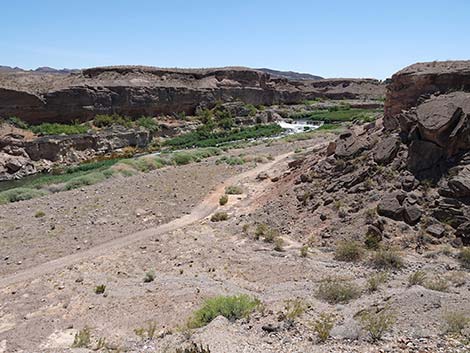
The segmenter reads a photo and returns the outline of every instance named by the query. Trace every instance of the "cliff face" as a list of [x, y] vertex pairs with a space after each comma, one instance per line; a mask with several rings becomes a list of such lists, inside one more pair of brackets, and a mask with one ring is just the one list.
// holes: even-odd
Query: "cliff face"
[[435, 93], [444, 93], [457, 90], [466, 91], [470, 91], [470, 61], [445, 61], [441, 62], [418, 63], [407, 67], [393, 75], [390, 83], [387, 87], [385, 107], [385, 127], [389, 129], [394, 129], [398, 127], [398, 116], [401, 112], [417, 105], [420, 101], [420, 97], [424, 99]]
[[282, 78], [274, 78], [260, 71], [237, 67], [214, 69], [163, 69], [151, 67], [129, 66], [84, 69], [78, 73], [58, 74], [39, 72], [8, 72], [0, 73], [0, 116], [16, 116], [30, 123], [84, 121], [92, 119], [96, 114], [106, 114], [115, 113], [132, 116], [167, 114], [177, 112], [194, 113], [198, 106], [212, 106], [218, 101], [231, 101], [240, 100], [246, 103], [257, 105], [270, 105], [278, 103], [297, 103], [318, 97], [337, 98], [378, 98], [384, 94], [384, 89], [378, 80], [310, 80], [295, 81]]

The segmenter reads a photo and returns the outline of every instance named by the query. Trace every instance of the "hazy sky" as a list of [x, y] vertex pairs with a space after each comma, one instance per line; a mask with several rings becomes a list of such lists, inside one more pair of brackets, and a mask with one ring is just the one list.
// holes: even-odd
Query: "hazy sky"
[[0, 40], [0, 65], [19, 66], [25, 68], [34, 68], [41, 66], [76, 68], [105, 65], [136, 64], [170, 67], [196, 67], [239, 66], [260, 67], [307, 72], [327, 77], [369, 77], [386, 78], [401, 68], [418, 61], [458, 59], [470, 59], [470, 0], [405, 0], [343, 0], [308, 1], [304, 0], [239, 0], [235, 1], [213, 0], [184, 1], [180, 0], [92, 0], [6, 0], [1, 3]]

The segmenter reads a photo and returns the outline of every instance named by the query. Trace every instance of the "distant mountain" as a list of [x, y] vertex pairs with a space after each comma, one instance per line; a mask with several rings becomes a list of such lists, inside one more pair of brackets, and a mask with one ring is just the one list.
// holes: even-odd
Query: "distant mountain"
[[306, 73], [301, 73], [290, 71], [282, 71], [274, 70], [266, 68], [262, 68], [258, 69], [255, 69], [269, 74], [273, 77], [278, 78], [284, 78], [294, 80], [319, 80], [324, 78], [322, 77]]
[[65, 74], [74, 73], [79, 71], [81, 70], [71, 69], [60, 69], [60, 70], [49, 67], [40, 67], [34, 70], [25, 70], [21, 68], [17, 67], [4, 66], [0, 65], [0, 72], [25, 72], [42, 73], [61, 74]]

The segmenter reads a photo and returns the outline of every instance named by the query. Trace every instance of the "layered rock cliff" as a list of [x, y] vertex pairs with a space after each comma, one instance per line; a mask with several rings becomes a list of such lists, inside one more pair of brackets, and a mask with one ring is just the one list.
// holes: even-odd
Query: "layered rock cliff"
[[346, 79], [324, 80], [306, 80], [296, 81], [283, 78], [275, 78], [266, 73], [251, 69], [234, 67], [215, 69], [166, 69], [138, 66], [120, 66], [85, 69], [77, 73], [61, 74], [38, 72], [0, 72], [0, 117], [16, 116], [32, 124], [43, 122], [69, 122], [74, 120], [85, 121], [92, 119], [96, 114], [106, 114], [115, 113], [132, 116], [168, 114], [177, 112], [194, 113], [199, 106], [213, 106], [218, 100], [223, 102], [240, 100], [246, 103], [257, 105], [270, 105], [280, 103], [297, 103], [318, 97], [337, 98], [381, 98], [384, 94], [384, 87], [378, 80], [350, 80]]

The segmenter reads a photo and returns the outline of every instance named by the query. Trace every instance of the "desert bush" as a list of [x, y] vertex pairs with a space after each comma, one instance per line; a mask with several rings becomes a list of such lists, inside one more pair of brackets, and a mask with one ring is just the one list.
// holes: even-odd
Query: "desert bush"
[[293, 300], [288, 300], [285, 302], [284, 311], [284, 315], [286, 319], [290, 320], [294, 320], [299, 317], [304, 313], [307, 308], [307, 307], [303, 300], [299, 299], [291, 299]]
[[377, 234], [372, 232], [368, 232], [365, 237], [364, 243], [366, 248], [370, 250], [375, 250], [379, 249], [381, 240], [380, 236]]
[[448, 281], [444, 278], [440, 277], [434, 277], [434, 278], [424, 281], [423, 285], [427, 288], [433, 290], [442, 292], [446, 292], [448, 289], [449, 285]]
[[205, 349], [202, 345], [198, 346], [196, 343], [192, 343], [189, 347], [176, 349], [176, 352], [174, 353], [210, 353], [210, 350], [208, 346]]
[[387, 269], [391, 270], [396, 269], [400, 269], [404, 267], [404, 262], [402, 258], [399, 253], [395, 250], [391, 248], [383, 248], [385, 249], [380, 249], [375, 252], [372, 257], [372, 263], [376, 268], [381, 269]]
[[470, 316], [466, 313], [462, 311], [447, 311], [443, 316], [445, 333], [457, 334], [461, 334], [462, 330], [470, 323]]
[[465, 269], [470, 269], [470, 247], [466, 247], [461, 250], [458, 256], [459, 261], [462, 267], [467, 268]]
[[0, 193], [0, 204], [5, 204], [5, 203], [21, 201], [43, 196], [47, 194], [47, 192], [42, 190], [19, 187], [1, 192]]
[[416, 285], [423, 285], [426, 279], [426, 274], [424, 271], [418, 270], [413, 273], [409, 275], [408, 280], [408, 286], [410, 287]]
[[284, 247], [284, 241], [282, 237], [278, 236], [274, 239], [274, 250], [280, 252], [284, 251], [283, 245]]
[[100, 128], [114, 125], [118, 125], [130, 128], [131, 127], [132, 127], [133, 122], [130, 118], [118, 115], [119, 114], [115, 114], [111, 115], [96, 115], [93, 121], [93, 125]]
[[145, 283], [149, 283], [154, 281], [155, 277], [155, 272], [153, 271], [148, 271], [147, 273], [146, 271], [143, 281]]
[[390, 330], [394, 324], [396, 320], [394, 315], [388, 309], [384, 309], [380, 311], [367, 311], [363, 313], [360, 317], [360, 321], [364, 330], [368, 332], [371, 338], [374, 342], [379, 340], [382, 338], [383, 334]]
[[143, 339], [152, 339], [154, 338], [157, 326], [155, 322], [149, 322], [146, 327], [141, 327], [133, 330], [135, 334]]
[[313, 325], [313, 329], [317, 335], [319, 341], [323, 343], [324, 342], [330, 337], [330, 333], [335, 324], [335, 320], [333, 315], [328, 313], [321, 313], [318, 318], [314, 321]]
[[368, 278], [367, 283], [367, 291], [371, 293], [376, 291], [378, 290], [380, 285], [386, 283], [388, 279], [388, 273], [386, 272], [378, 272]]
[[95, 294], [102, 294], [104, 293], [106, 289], [106, 285], [102, 284], [101, 285], [97, 285], [94, 290]]
[[223, 206], [227, 204], [228, 202], [228, 196], [226, 195], [222, 195], [219, 199], [219, 205]]
[[177, 152], [179, 153], [174, 153], [172, 158], [176, 165], [185, 165], [190, 163], [194, 160], [193, 159], [192, 155], [186, 152]]
[[79, 176], [68, 181], [65, 185], [64, 189], [66, 190], [70, 190], [78, 188], [85, 186], [92, 185], [103, 181], [107, 178], [106, 177], [103, 173], [99, 172], [95, 172], [80, 176]]
[[91, 342], [91, 330], [87, 327], [86, 327], [76, 333], [74, 337], [74, 342], [73, 340], [72, 348], [87, 348], [90, 346]]
[[40, 218], [45, 216], [45, 213], [42, 211], [40, 210], [36, 212], [34, 216], [36, 218]]
[[228, 214], [225, 212], [215, 212], [211, 217], [211, 221], [213, 222], [217, 222], [224, 221], [228, 219]]
[[308, 245], [305, 245], [301, 247], [300, 252], [300, 256], [302, 257], [306, 257], [308, 256], [308, 252], [309, 248]]
[[355, 262], [360, 260], [364, 254], [364, 250], [361, 243], [356, 241], [348, 240], [344, 240], [337, 243], [335, 251], [335, 259], [341, 261]]
[[229, 195], [236, 195], [243, 194], [243, 190], [238, 186], [232, 185], [225, 188], [225, 193]]
[[205, 326], [218, 316], [221, 315], [231, 321], [234, 321], [246, 317], [259, 306], [260, 302], [256, 299], [244, 294], [240, 295], [232, 296], [219, 296], [208, 299], [204, 302], [201, 308], [194, 312], [188, 323], [188, 328], [197, 328]]
[[361, 294], [360, 289], [352, 282], [340, 279], [340, 278], [329, 277], [322, 280], [319, 286], [316, 294], [317, 298], [325, 301], [331, 304], [346, 303], [354, 299], [358, 298]]
[[142, 117], [138, 119], [135, 122], [137, 126], [144, 128], [153, 133], [154, 132], [158, 131], [159, 128], [157, 124], [153, 118], [151, 117]]
[[[8, 117], [8, 118], [4, 120], [11, 125], [12, 125], [18, 128], [23, 129], [25, 130], [29, 128], [29, 126], [26, 122], [15, 116]], [[2, 122], [0, 118], [0, 125], [1, 123]]]

